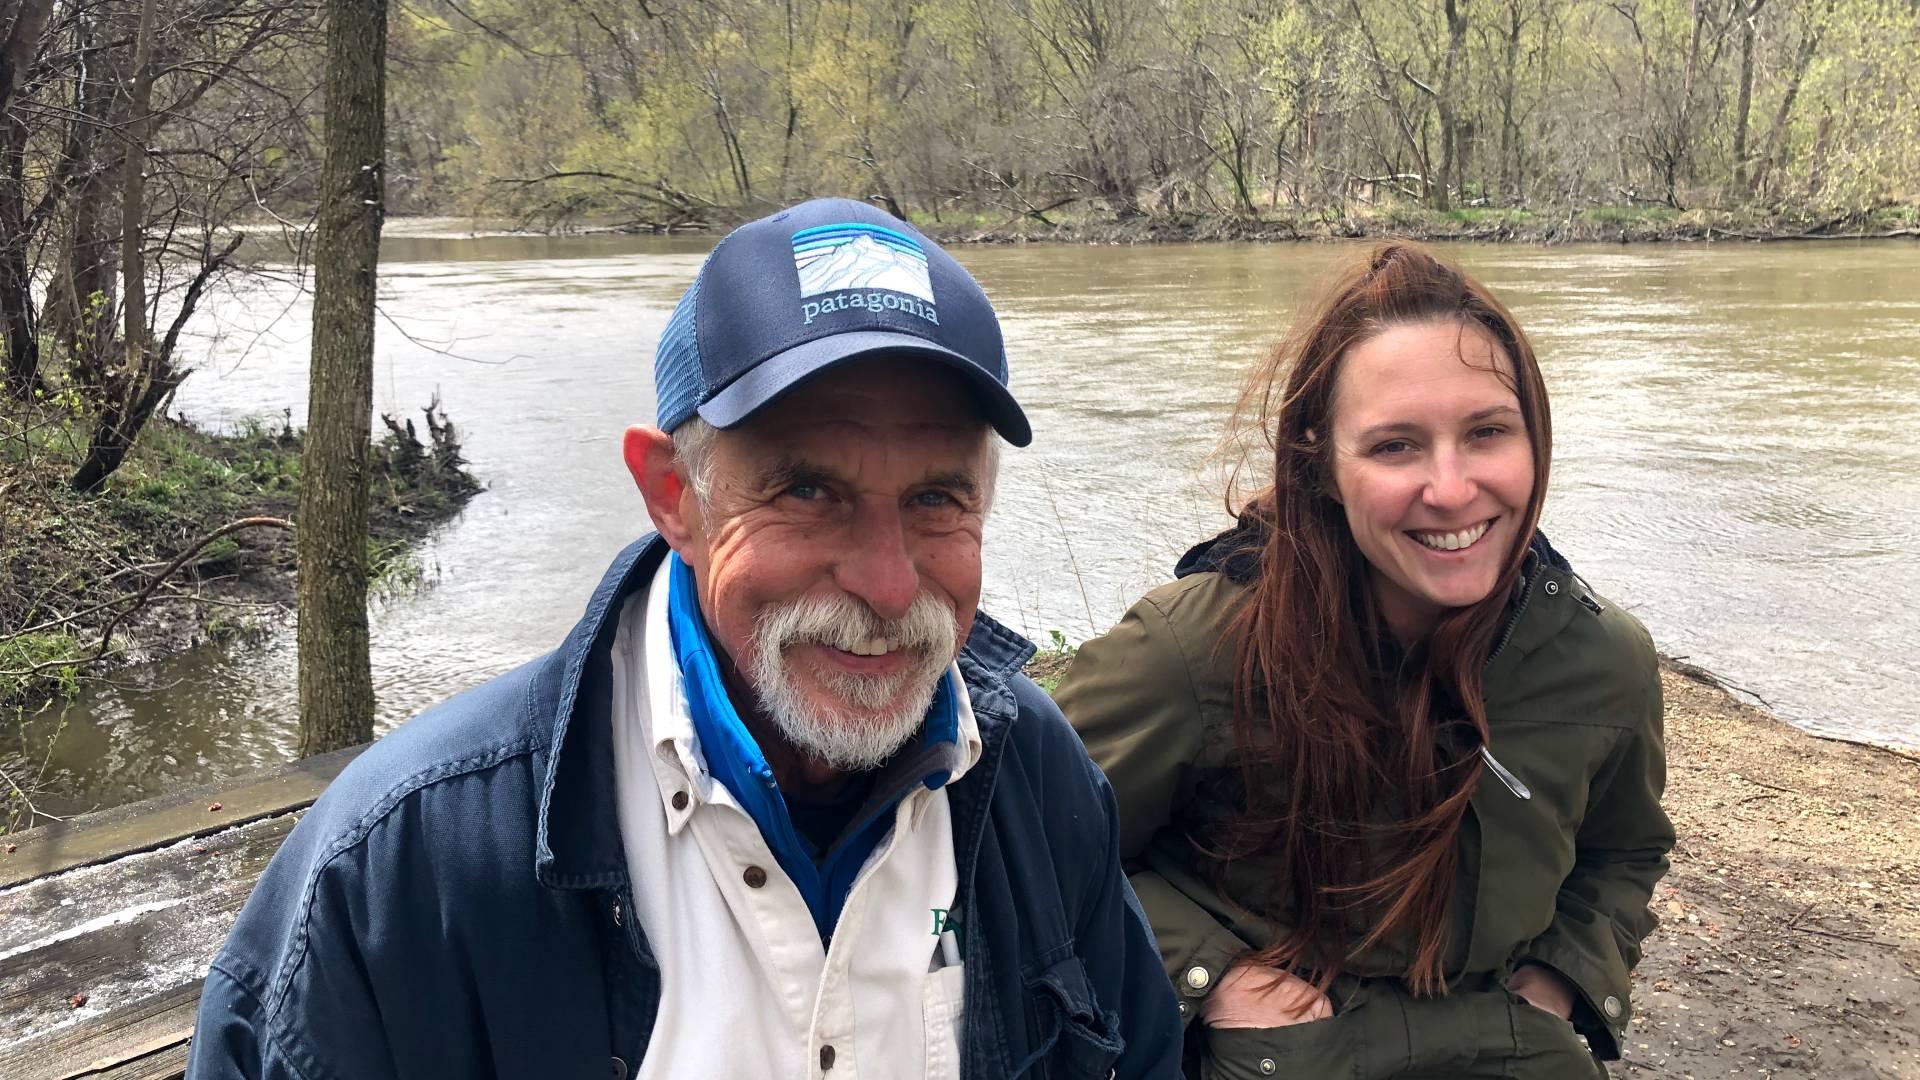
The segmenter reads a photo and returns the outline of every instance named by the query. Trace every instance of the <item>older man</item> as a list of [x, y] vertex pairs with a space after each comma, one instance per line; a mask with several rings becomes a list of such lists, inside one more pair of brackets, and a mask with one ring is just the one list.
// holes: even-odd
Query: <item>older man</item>
[[999, 438], [1025, 446], [1029, 425], [1009, 392], [1000, 329], [984, 294], [959, 265], [907, 225], [858, 202], [812, 201], [735, 230], [716, 247], [665, 329], [656, 357], [658, 424], [627, 431], [623, 454], [657, 530], [619, 556], [561, 649], [406, 723], [355, 761], [288, 838], [208, 973], [189, 1073], [193, 1078], [662, 1077], [1159, 1077], [1179, 1074], [1180, 1021], [1159, 960], [1116, 859], [1113, 797], [1056, 708], [1019, 670], [1032, 647], [977, 611], [982, 528], [993, 495]]

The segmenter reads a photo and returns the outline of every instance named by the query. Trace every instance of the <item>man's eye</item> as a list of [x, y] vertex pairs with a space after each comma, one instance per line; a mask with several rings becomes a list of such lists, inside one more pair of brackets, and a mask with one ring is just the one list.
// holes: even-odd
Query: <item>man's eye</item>
[[798, 483], [788, 486], [781, 495], [805, 501], [814, 501], [824, 496], [824, 491], [820, 485], [809, 483]]
[[926, 491], [915, 496], [914, 501], [916, 505], [927, 508], [937, 508], [959, 505], [957, 500], [947, 493], [942, 491]]

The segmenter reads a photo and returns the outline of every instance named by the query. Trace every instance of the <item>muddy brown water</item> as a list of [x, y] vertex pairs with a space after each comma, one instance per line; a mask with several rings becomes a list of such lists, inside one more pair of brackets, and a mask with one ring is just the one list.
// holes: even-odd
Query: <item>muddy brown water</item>
[[[1557, 447], [1544, 528], [1598, 591], [1640, 616], [1660, 644], [1759, 694], [1789, 721], [1828, 735], [1920, 745], [1913, 700], [1920, 672], [1920, 245], [1842, 244], [1450, 249], [1510, 301], [1536, 340], [1552, 395]], [[376, 401], [382, 411], [414, 410], [438, 391], [488, 489], [422, 549], [425, 587], [375, 606], [373, 665], [383, 727], [554, 646], [577, 616], [607, 561], [646, 526], [617, 450], [623, 426], [652, 418], [651, 353], [657, 335], [708, 246], [698, 239], [480, 237], [417, 223], [396, 225], [384, 248]], [[1106, 628], [1142, 592], [1167, 578], [1180, 551], [1221, 526], [1222, 473], [1209, 459], [1248, 363], [1279, 334], [1300, 292], [1337, 254], [1331, 246], [980, 247], [958, 250], [1003, 312], [1014, 382], [1037, 432], [1033, 448], [1009, 453], [987, 543], [985, 608], [1032, 637], [1081, 639]], [[111, 805], [285, 760], [295, 747], [293, 634], [282, 630], [252, 644], [203, 648], [130, 672], [34, 723], [35, 753], [57, 722], [46, 778], [69, 794], [45, 807], [58, 811]], [[214, 303], [199, 324], [200, 369], [177, 394], [176, 412], [209, 425], [305, 410], [308, 299], [285, 281], [254, 280]]]

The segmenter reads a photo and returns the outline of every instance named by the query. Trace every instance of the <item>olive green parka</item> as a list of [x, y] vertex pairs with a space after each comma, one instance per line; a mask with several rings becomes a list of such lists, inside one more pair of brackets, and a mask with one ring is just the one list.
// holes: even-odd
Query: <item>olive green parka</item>
[[[1510, 773], [1511, 785], [1491, 767], [1482, 769], [1463, 828], [1445, 970], [1451, 986], [1500, 979], [1522, 962], [1542, 963], [1564, 975], [1578, 991], [1573, 1023], [1601, 1059], [1617, 1059], [1631, 1019], [1629, 975], [1656, 920], [1648, 905], [1674, 842], [1673, 827], [1660, 805], [1665, 773], [1657, 654], [1639, 621], [1589, 591], [1544, 541], [1537, 541], [1510, 603], [1510, 617], [1484, 672], [1491, 755]], [[1238, 652], [1229, 628], [1247, 596], [1248, 558], [1234, 575], [1212, 567], [1150, 592], [1109, 633], [1080, 647], [1055, 697], [1112, 783], [1120, 811], [1121, 851], [1190, 1024], [1199, 1015], [1201, 1000], [1236, 958], [1275, 941], [1285, 924], [1248, 912], [1284, 910], [1284, 894], [1254, 859], [1235, 864], [1227, 876], [1231, 902], [1215, 888], [1216, 875], [1192, 841], [1240, 809], [1240, 770], [1233, 765], [1234, 678]], [[1405, 943], [1387, 943], [1354, 961], [1347, 973], [1360, 978], [1402, 976], [1409, 960]]]

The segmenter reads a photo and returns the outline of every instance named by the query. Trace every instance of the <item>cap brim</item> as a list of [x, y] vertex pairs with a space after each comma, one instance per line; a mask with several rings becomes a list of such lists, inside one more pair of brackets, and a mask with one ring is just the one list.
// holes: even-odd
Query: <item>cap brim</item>
[[732, 428], [807, 380], [845, 362], [882, 353], [899, 354], [943, 364], [966, 377], [985, 417], [1008, 443], [1020, 448], [1031, 444], [1031, 428], [1020, 406], [1001, 382], [970, 359], [915, 335], [882, 331], [863, 331], [807, 341], [757, 364], [696, 410], [703, 419], [718, 429]]

